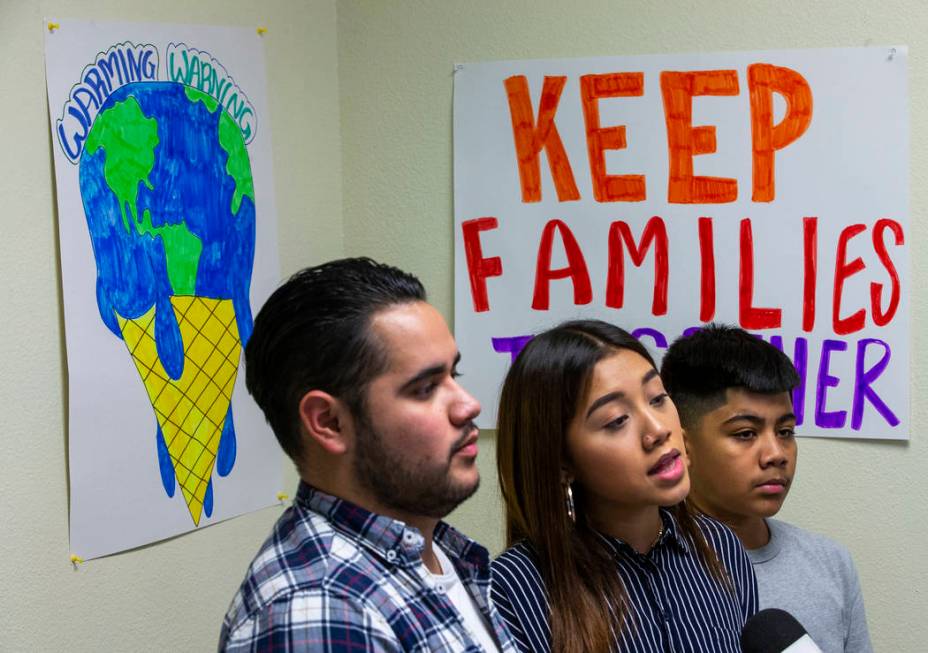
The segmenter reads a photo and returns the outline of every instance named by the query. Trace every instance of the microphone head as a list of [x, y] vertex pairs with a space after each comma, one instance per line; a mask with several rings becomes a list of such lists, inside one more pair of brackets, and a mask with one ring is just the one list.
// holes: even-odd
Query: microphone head
[[783, 610], [774, 608], [769, 608], [760, 611], [748, 619], [742, 631], [741, 642], [743, 653], [780, 653], [807, 634], [805, 628], [789, 613]]

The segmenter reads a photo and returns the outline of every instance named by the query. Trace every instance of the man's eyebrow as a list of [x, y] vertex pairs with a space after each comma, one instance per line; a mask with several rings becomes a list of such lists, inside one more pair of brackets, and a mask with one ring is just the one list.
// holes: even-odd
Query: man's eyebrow
[[[447, 373], [450, 369], [443, 363], [439, 363], [423, 369], [417, 373], [403, 384], [400, 389], [401, 392], [407, 390], [426, 379]], [[461, 358], [460, 352], [458, 352], [455, 357], [450, 368], [451, 372], [455, 369], [459, 363]]]
[[624, 398], [625, 394], [620, 391], [615, 391], [602, 396], [593, 402], [587, 411], [586, 418], [589, 418], [597, 409], [610, 402]]

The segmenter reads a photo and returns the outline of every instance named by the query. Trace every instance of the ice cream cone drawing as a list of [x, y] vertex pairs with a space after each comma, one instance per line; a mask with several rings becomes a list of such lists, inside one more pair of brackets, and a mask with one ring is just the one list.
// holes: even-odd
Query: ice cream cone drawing
[[114, 335], [123, 340], [155, 419], [141, 419], [131, 438], [148, 429], [155, 437], [140, 438], [141, 446], [150, 447], [166, 494], [173, 499], [178, 488], [195, 526], [213, 514], [215, 477], [232, 473], [237, 447], [231, 403], [242, 351], [253, 328], [249, 296], [255, 244], [255, 202], [250, 162], [241, 128], [222, 104], [212, 97], [182, 83], [153, 81], [128, 84], [110, 94], [91, 125], [80, 160], [79, 183], [96, 265], [96, 297], [101, 319]]
[[227, 420], [231, 424], [230, 404], [237, 373], [241, 349], [232, 303], [228, 300], [178, 296], [170, 298], [179, 325], [184, 349], [184, 363], [182, 377], [174, 381], [158, 360], [154, 329], [154, 308], [142, 317], [130, 320], [118, 318], [123, 338], [142, 379], [157, 418], [161, 441], [165, 444], [172, 468], [195, 525], [199, 523], [204, 504], [212, 502], [210, 480]]

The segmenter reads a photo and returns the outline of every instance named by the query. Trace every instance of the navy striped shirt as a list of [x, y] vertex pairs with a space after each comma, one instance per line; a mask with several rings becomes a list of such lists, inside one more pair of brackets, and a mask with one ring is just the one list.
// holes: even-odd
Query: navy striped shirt
[[[734, 594], [713, 577], [702, 563], [693, 545], [683, 536], [673, 514], [661, 508], [665, 534], [648, 554], [640, 554], [618, 539], [600, 535], [605, 546], [613, 552], [629, 601], [629, 608], [619, 641], [613, 649], [627, 653], [717, 653], [740, 653], [740, 634], [745, 621], [757, 611], [757, 588], [752, 566], [736, 535], [720, 522], [701, 516], [693, 517], [730, 576], [734, 587]], [[548, 601], [534, 551], [524, 540], [506, 551], [492, 563], [491, 599], [508, 626], [521, 651], [539, 653], [551, 651]]]

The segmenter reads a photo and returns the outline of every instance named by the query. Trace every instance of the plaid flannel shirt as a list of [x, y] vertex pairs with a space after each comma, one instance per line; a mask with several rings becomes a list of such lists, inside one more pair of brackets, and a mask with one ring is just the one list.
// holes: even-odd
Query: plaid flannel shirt
[[[224, 619], [219, 642], [219, 651], [291, 651], [306, 650], [342, 653], [363, 651], [480, 652], [482, 648], [474, 641], [454, 606], [435, 584], [420, 557], [425, 541], [418, 530], [390, 518], [375, 514], [301, 483], [294, 505], [285, 511], [255, 558]], [[505, 653], [515, 651], [502, 620], [489, 601], [489, 556], [485, 549], [446, 524], [439, 523], [433, 540], [451, 559], [461, 579]]]

